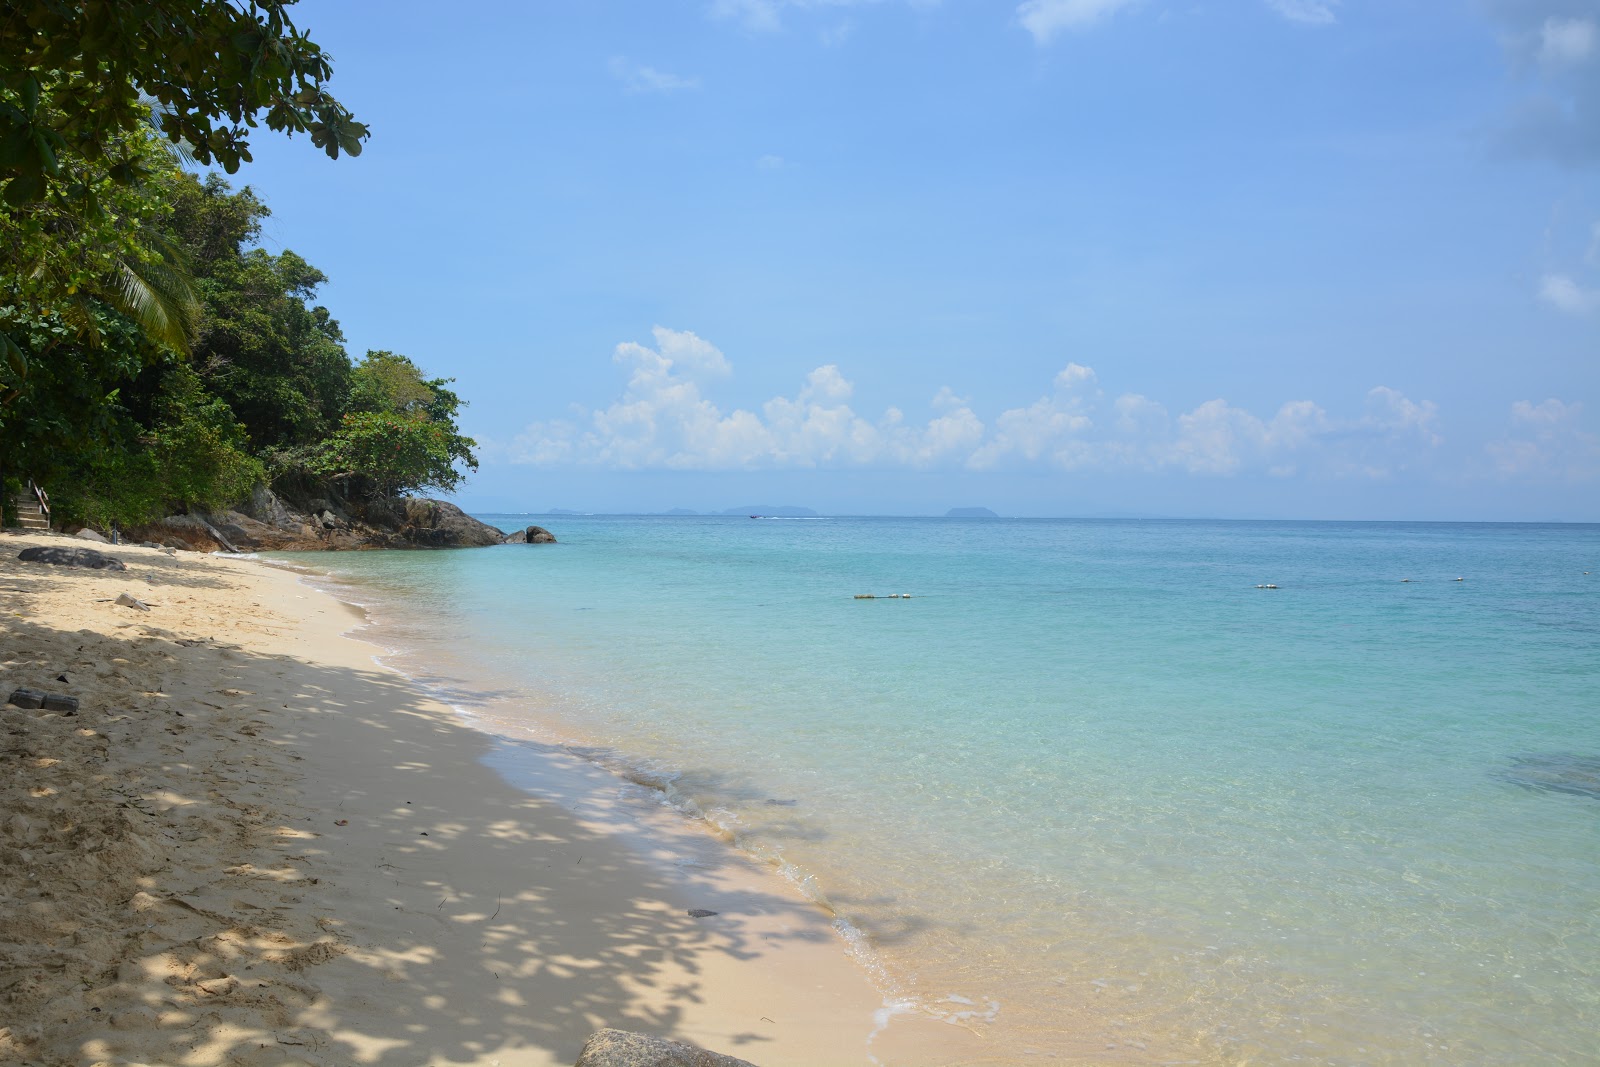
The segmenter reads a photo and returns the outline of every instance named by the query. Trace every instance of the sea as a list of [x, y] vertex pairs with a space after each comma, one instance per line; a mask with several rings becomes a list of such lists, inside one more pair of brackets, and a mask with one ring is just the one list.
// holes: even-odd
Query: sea
[[504, 530], [545, 524], [559, 543], [438, 552], [338, 554], [317, 559], [342, 596], [367, 605], [387, 661], [452, 695], [478, 727], [529, 749], [561, 745], [616, 771], [618, 786], [672, 805], [769, 865], [833, 915], [841, 940], [884, 994], [887, 1016], [919, 1012], [983, 1035], [989, 1062], [1098, 1064], [1600, 1065], [1600, 525], [1223, 521], [481, 515]]

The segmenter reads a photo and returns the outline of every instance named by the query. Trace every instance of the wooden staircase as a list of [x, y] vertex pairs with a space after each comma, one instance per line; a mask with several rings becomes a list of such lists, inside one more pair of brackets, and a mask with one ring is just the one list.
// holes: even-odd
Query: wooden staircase
[[15, 494], [12, 501], [19, 528], [26, 530], [48, 531], [51, 527], [48, 496], [30, 481], [26, 489]]

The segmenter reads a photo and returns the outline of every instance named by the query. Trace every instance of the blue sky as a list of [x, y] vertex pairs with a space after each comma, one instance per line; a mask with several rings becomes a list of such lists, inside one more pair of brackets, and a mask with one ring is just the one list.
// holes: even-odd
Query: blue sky
[[299, 251], [332, 277], [323, 294], [353, 349], [392, 348], [457, 381], [484, 464], [457, 499], [476, 510], [646, 510], [796, 503], [835, 513], [933, 513], [971, 504], [1014, 515], [1160, 514], [1252, 517], [1600, 520], [1600, 0], [731, 0], [426, 4], [301, 0], [295, 19], [335, 56], [334, 90], [374, 131], [362, 157], [330, 162], [305, 141], [258, 134], [254, 163], [239, 174], [272, 205], [267, 246]]

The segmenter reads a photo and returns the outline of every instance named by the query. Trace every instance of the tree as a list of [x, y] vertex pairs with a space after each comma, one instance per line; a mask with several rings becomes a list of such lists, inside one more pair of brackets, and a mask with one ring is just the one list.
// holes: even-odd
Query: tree
[[337, 480], [355, 497], [380, 498], [429, 490], [452, 491], [464, 477], [457, 464], [476, 470], [475, 441], [460, 434], [455, 420], [463, 401], [446, 386], [454, 379], [428, 379], [408, 357], [388, 351], [370, 351], [352, 373], [350, 409], [336, 433], [312, 453], [306, 466], [314, 473]]
[[[155, 343], [186, 353], [199, 311], [184, 255], [168, 237], [163, 224], [168, 213], [162, 191], [180, 178], [174, 159], [158, 145], [147, 128], [127, 135], [125, 150], [140, 160], [146, 180], [140, 185], [119, 185], [108, 178], [104, 167], [64, 153], [59, 160], [59, 172], [70, 180], [74, 198], [35, 202], [0, 213], [0, 298], [17, 316], [53, 316], [91, 345], [98, 344], [98, 307], [108, 307], [132, 319]], [[12, 402], [21, 392], [31, 361], [45, 352], [28, 344], [27, 336], [0, 325], [0, 408]]]
[[172, 143], [185, 143], [199, 163], [218, 163], [231, 174], [250, 158], [248, 129], [259, 124], [290, 134], [303, 132], [331, 158], [359, 154], [369, 131], [323, 87], [332, 75], [332, 59], [288, 18], [289, 0], [0, 0], [0, 178], [5, 202], [15, 207], [48, 199], [65, 203], [73, 198], [70, 181], [62, 174], [61, 157], [70, 155], [101, 166], [117, 184], [136, 185], [145, 177], [144, 160], [127, 150], [127, 137], [147, 121], [150, 110], [140, 94], [154, 101], [158, 128]]
[[252, 246], [269, 211], [249, 187], [233, 193], [225, 180], [213, 174], [203, 183], [187, 176], [170, 190], [174, 236], [192, 255], [196, 290], [205, 306], [192, 352], [194, 364], [207, 388], [226, 401], [244, 426], [255, 451], [291, 449], [318, 443], [336, 430], [350, 397], [351, 367], [339, 325], [324, 308], [312, 303], [326, 276], [290, 250], [274, 255]]

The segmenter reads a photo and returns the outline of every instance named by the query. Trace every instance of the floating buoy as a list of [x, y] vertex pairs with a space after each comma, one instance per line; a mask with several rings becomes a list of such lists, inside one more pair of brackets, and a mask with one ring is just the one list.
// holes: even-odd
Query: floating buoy
[[876, 598], [874, 594], [857, 594], [853, 597], [856, 599], [874, 599]]
[[1255, 587], [1258, 589], [1267, 589], [1274, 590], [1278, 589], [1277, 584], [1259, 584]]

